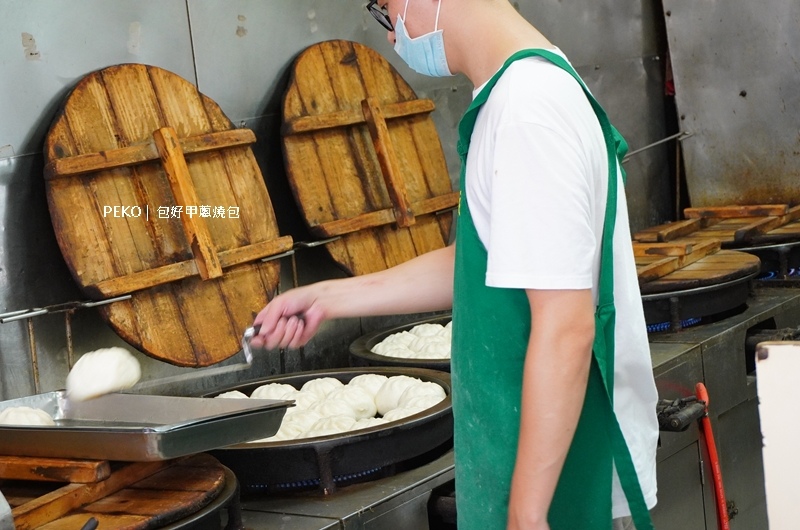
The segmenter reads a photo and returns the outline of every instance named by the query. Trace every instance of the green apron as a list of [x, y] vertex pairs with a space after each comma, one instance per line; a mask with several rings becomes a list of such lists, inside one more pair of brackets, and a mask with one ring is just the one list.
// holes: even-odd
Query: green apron
[[612, 467], [615, 463], [637, 530], [651, 530], [652, 525], [631, 457], [613, 410], [614, 338], [615, 312], [613, 294], [613, 265], [612, 242], [616, 216], [618, 160], [625, 154], [627, 146], [574, 70], [560, 55], [544, 50], [532, 49], [515, 53], [477, 95], [460, 122], [458, 149], [462, 164], [456, 251], [453, 314], [453, 352], [452, 365], [458, 530], [497, 530], [506, 528], [510, 485], [515, 461], [519, 428], [523, 366], [530, 332], [530, 306], [524, 289], [489, 288], [485, 284], [487, 253], [479, 239], [471, 217], [465, 190], [466, 159], [472, 133], [479, 110], [499, 78], [513, 61], [532, 56], [543, 57], [568, 72], [581, 84], [601, 124], [608, 152], [609, 181], [603, 233], [598, 304], [595, 315], [595, 341], [586, 396], [577, 429], [559, 480], [548, 518], [552, 530], [606, 530], [611, 528]]

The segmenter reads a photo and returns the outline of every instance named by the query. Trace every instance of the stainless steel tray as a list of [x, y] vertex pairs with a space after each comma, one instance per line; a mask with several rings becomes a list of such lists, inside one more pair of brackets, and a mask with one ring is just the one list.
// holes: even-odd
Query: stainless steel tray
[[277, 432], [290, 401], [247, 399], [222, 399], [122, 394], [111, 394], [83, 402], [70, 402], [63, 390], [0, 402], [0, 410], [18, 406], [27, 406], [41, 409], [53, 416], [56, 426], [22, 426], [0, 425], [0, 455], [77, 458], [130, 461], [164, 460], [271, 436]]

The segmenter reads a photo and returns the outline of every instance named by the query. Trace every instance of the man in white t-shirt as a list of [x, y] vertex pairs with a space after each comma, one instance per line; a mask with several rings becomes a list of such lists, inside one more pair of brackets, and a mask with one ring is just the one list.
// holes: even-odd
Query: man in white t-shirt
[[[592, 103], [559, 51], [504, 0], [372, 0], [366, 7], [385, 28], [398, 53], [414, 70], [433, 76], [463, 73], [477, 86], [472, 123], [461, 123], [461, 153], [466, 161], [457, 243], [376, 274], [318, 283], [289, 291], [271, 301], [254, 320], [262, 326], [253, 344], [269, 347], [298, 347], [310, 339], [324, 319], [352, 316], [409, 313], [450, 308], [454, 303], [454, 338], [453, 367], [457, 504], [460, 530], [590, 528], [622, 527], [629, 510], [618, 477], [627, 485], [633, 480], [640, 505], [655, 505], [656, 396], [640, 296], [632, 254], [626, 204], [616, 161]], [[607, 400], [598, 373], [613, 383], [613, 404], [632, 466], [612, 452], [615, 430], [597, 437], [597, 456], [576, 446], [587, 441], [585, 416], [596, 415], [588, 404]], [[612, 291], [617, 323], [610, 333], [610, 359], [598, 355], [595, 306]], [[608, 211], [616, 226], [607, 242], [613, 253], [613, 290], [599, 289], [608, 278], [599, 273], [604, 228]], [[576, 462], [586, 463], [586, 485], [564, 479]], [[547, 58], [529, 57], [507, 62], [524, 50], [545, 50]], [[607, 211], [610, 170], [619, 192]], [[617, 425], [613, 415], [589, 420]], [[599, 476], [598, 487], [591, 486], [590, 473]], [[459, 328], [459, 315], [471, 325]]]

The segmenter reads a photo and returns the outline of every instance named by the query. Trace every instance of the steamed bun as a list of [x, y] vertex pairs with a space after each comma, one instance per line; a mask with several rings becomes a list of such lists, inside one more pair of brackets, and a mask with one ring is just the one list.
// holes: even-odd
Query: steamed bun
[[281, 399], [288, 400], [295, 400], [295, 407], [291, 407], [289, 410], [297, 409], [298, 410], [305, 410], [310, 409], [320, 402], [321, 400], [318, 395], [307, 391], [298, 390], [294, 390], [282, 396]]
[[325, 398], [329, 392], [344, 385], [343, 383], [337, 379], [332, 377], [323, 377], [314, 379], [308, 381], [302, 386], [301, 390], [315, 393], [321, 398]]
[[443, 400], [446, 396], [444, 389], [438, 384], [431, 382], [419, 382], [419, 383], [412, 385], [405, 389], [398, 399], [398, 407], [405, 407], [408, 401], [416, 397], [427, 396], [431, 395], [438, 398], [437, 402]]
[[231, 399], [246, 399], [249, 397], [242, 392], [237, 390], [233, 390], [219, 394], [214, 398]]
[[305, 429], [299, 424], [284, 421], [274, 436], [262, 439], [254, 440], [248, 443], [255, 443], [279, 441], [290, 440], [294, 439], [302, 435]]
[[286, 394], [296, 391], [296, 389], [292, 385], [279, 383], [269, 383], [258, 387], [251, 393], [250, 397], [256, 399], [266, 399], [279, 400], [283, 399]]
[[45, 425], [55, 425], [53, 418], [46, 412], [40, 409], [22, 406], [12, 407], [0, 411], [0, 424], [5, 425], [40, 426]]
[[341, 400], [330, 400], [326, 399], [314, 405], [312, 409], [320, 414], [323, 418], [339, 416], [347, 416], [353, 418], [354, 422], [356, 419], [356, 412], [350, 404]]
[[315, 423], [310, 430], [301, 437], [306, 438], [337, 434], [351, 430], [356, 423], [356, 420], [348, 416], [334, 416], [323, 418]]
[[417, 336], [407, 331], [403, 331], [398, 333], [393, 334], [383, 340], [381, 343], [390, 344], [396, 344], [406, 346], [415, 340]]
[[396, 408], [400, 397], [406, 389], [413, 385], [421, 382], [421, 379], [403, 375], [389, 377], [385, 383], [381, 387], [375, 397], [375, 403], [379, 414], [384, 415], [389, 411]]
[[354, 411], [356, 420], [367, 418], [374, 417], [377, 411], [374, 398], [369, 391], [361, 387], [346, 385], [329, 393], [327, 397], [327, 401], [343, 401]]
[[365, 429], [386, 424], [388, 421], [383, 418], [375, 417], [370, 418], [366, 418], [358, 420], [356, 422], [352, 429], [352, 430], [356, 430]]
[[419, 324], [406, 331], [395, 333], [390, 335], [371, 348], [372, 353], [389, 357], [413, 359], [449, 359], [451, 355], [451, 321], [445, 326], [434, 323]]
[[423, 410], [430, 408], [441, 402], [444, 398], [437, 395], [423, 395], [421, 396], [417, 396], [404, 401], [402, 407], [415, 408], [420, 408]]
[[382, 417], [388, 422], [396, 421], [421, 412], [425, 408], [417, 407], [401, 407], [390, 410]]
[[117, 347], [100, 349], [87, 353], [80, 357], [67, 376], [66, 388], [68, 398], [77, 401], [82, 401], [133, 387], [139, 380], [141, 376], [141, 370], [138, 360], [127, 350]]
[[362, 374], [352, 378], [349, 382], [347, 386], [357, 386], [363, 388], [369, 392], [373, 399], [383, 384], [388, 378], [387, 376], [367, 373], [368, 374]]
[[389, 357], [406, 358], [412, 358], [415, 356], [415, 352], [407, 346], [402, 344], [390, 343], [388, 344], [380, 343], [372, 349], [373, 353]]
[[440, 335], [445, 326], [439, 324], [425, 323], [413, 327], [409, 332], [419, 337], [430, 337]]
[[301, 427], [303, 433], [311, 429], [315, 423], [323, 418], [318, 412], [311, 410], [293, 410], [296, 408], [290, 408], [284, 416], [283, 423], [292, 423]]

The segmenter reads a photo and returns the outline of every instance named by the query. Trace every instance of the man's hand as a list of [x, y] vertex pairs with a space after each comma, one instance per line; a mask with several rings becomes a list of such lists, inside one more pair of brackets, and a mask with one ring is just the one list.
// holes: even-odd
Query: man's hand
[[267, 349], [286, 348], [298, 348], [306, 344], [317, 332], [321, 324], [326, 318], [326, 313], [320, 298], [321, 293], [325, 288], [325, 284], [321, 283], [294, 289], [276, 297], [264, 308], [259, 312], [254, 321], [254, 326], [260, 326], [258, 333], [251, 339], [251, 344], [256, 347], [263, 347]]
[[314, 335], [325, 320], [337, 318], [414, 313], [452, 308], [455, 246], [447, 246], [427, 253], [388, 269], [368, 275], [326, 281], [290, 290], [274, 298], [255, 318], [254, 325], [261, 327], [250, 343], [255, 347], [276, 348], [297, 348], [306, 344]]

